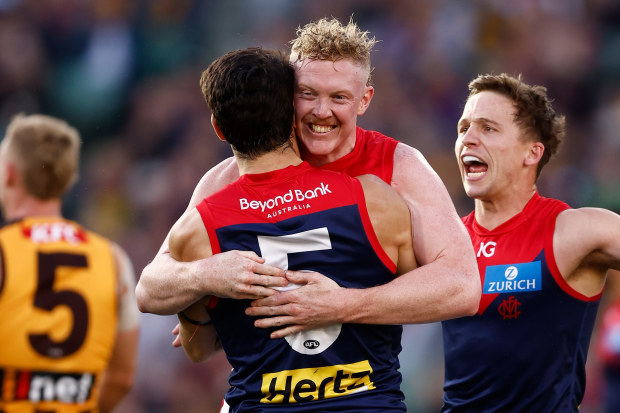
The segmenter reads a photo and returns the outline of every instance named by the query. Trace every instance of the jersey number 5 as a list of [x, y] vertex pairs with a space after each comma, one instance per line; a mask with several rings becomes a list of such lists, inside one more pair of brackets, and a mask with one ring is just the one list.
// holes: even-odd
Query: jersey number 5
[[59, 342], [52, 340], [48, 334], [29, 334], [29, 341], [35, 351], [44, 356], [52, 358], [64, 357], [74, 353], [79, 349], [85, 340], [88, 324], [88, 309], [84, 298], [76, 292], [68, 290], [54, 290], [53, 286], [57, 268], [61, 266], [87, 268], [87, 261], [84, 255], [68, 253], [38, 253], [38, 285], [34, 300], [34, 307], [49, 311], [60, 305], [65, 305], [71, 310], [73, 317], [73, 326], [70, 333], [65, 340]]

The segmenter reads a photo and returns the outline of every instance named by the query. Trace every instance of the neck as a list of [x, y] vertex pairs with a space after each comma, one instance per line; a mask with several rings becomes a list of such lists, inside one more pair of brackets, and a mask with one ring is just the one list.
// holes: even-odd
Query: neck
[[503, 198], [475, 199], [475, 217], [478, 224], [487, 229], [492, 230], [499, 226], [521, 212], [522, 212], [528, 202], [529, 202], [536, 191], [535, 185], [531, 190], [511, 194], [509, 197]]
[[299, 165], [302, 161], [298, 154], [289, 148], [290, 149], [278, 150], [267, 153], [253, 159], [249, 159], [240, 157], [236, 154], [235, 155], [239, 170], [239, 175], [250, 174], [255, 174], [264, 173], [285, 168], [292, 165]]
[[27, 217], [44, 217], [61, 217], [61, 199], [55, 199], [43, 201], [37, 198], [27, 196], [16, 202], [7, 202], [5, 205], [5, 218], [7, 221], [11, 221]]

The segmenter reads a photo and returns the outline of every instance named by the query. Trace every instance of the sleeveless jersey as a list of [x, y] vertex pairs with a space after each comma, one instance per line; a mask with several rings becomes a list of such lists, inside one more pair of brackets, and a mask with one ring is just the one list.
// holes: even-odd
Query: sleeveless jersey
[[[346, 288], [364, 288], [386, 283], [393, 280], [396, 268], [380, 245], [370, 222], [361, 185], [358, 180], [339, 173], [317, 169], [305, 163], [264, 174], [244, 175], [237, 181], [202, 201], [197, 207], [208, 232], [214, 254], [234, 249], [254, 251], [269, 263], [284, 269], [318, 271]], [[255, 319], [244, 314], [250, 300], [219, 299], [208, 311], [233, 370], [229, 378], [230, 388], [225, 397], [231, 412], [272, 410], [286, 412], [319, 412], [323, 411], [366, 412], [405, 411], [398, 360], [402, 330], [400, 325], [375, 325], [347, 324], [312, 330], [281, 339], [269, 339], [271, 330], [253, 327]]]
[[588, 298], [573, 290], [565, 281], [557, 268], [553, 248], [553, 237], [557, 215], [570, 207], [561, 201], [542, 197], [537, 192], [520, 213], [490, 232], [477, 224], [473, 212], [463, 219], [476, 251], [482, 286], [482, 297], [477, 315], [443, 322], [445, 361], [444, 412], [577, 412], [585, 390], [585, 363], [600, 296]]
[[4, 413], [58, 412], [69, 413], [96, 412], [99, 387], [115, 342], [117, 319], [117, 283], [115, 263], [110, 243], [101, 237], [84, 229], [76, 223], [60, 218], [26, 218], [0, 228], [0, 245], [2, 256], [2, 286], [0, 292], [0, 335], [3, 339], [0, 349], [0, 378], [1, 392], [0, 411]]
[[322, 166], [319, 168], [333, 171], [342, 172], [353, 177], [365, 174], [371, 174], [380, 178], [389, 185], [391, 184], [394, 162], [394, 154], [398, 141], [375, 131], [368, 131], [358, 127], [356, 129], [356, 142], [353, 151], [345, 156]]

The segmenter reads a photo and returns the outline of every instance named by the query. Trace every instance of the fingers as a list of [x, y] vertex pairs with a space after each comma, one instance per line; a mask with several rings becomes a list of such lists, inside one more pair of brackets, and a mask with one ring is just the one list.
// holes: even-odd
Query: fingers
[[304, 329], [300, 326], [296, 325], [291, 325], [278, 330], [274, 331], [270, 334], [270, 338], [273, 339], [280, 339], [303, 330]]
[[277, 277], [286, 280], [286, 272], [280, 268], [265, 264], [252, 264], [252, 272], [257, 274], [261, 274], [267, 276], [272, 276], [271, 278]]
[[181, 340], [179, 335], [180, 329], [180, 325], [178, 322], [173, 329], [171, 333], [175, 336], [172, 343], [172, 346], [177, 348], [182, 346]]
[[254, 323], [255, 327], [262, 328], [273, 328], [287, 326], [284, 328], [288, 328], [294, 321], [293, 317], [285, 315], [280, 316], [272, 317], [257, 319]]
[[307, 271], [298, 271], [286, 270], [286, 278], [291, 282], [299, 284], [306, 284], [312, 280], [315, 275], [319, 273]]
[[274, 307], [282, 306], [291, 302], [289, 299], [290, 294], [284, 293], [277, 293], [266, 297], [260, 297], [251, 302], [251, 306], [246, 309], [246, 314], [255, 316], [264, 315], [276, 315]]
[[260, 263], [264, 263], [265, 262], [264, 258], [259, 256], [253, 251], [246, 251], [236, 250], [237, 253], [247, 258]]
[[176, 336], [173, 341], [172, 344], [173, 347], [177, 348], [182, 347], [182, 345], [181, 341], [180, 336]]
[[[264, 271], [266, 270], [259, 268], [255, 268], [254, 271], [253, 281], [252, 284], [258, 285], [266, 287], [285, 287], [290, 283], [285, 276], [285, 272], [281, 270], [277, 269], [279, 271], [273, 271], [267, 275]], [[274, 266], [269, 268], [275, 268]]]

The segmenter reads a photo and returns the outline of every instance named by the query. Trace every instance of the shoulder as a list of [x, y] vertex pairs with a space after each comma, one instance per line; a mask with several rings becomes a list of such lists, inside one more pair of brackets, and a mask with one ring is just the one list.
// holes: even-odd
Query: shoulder
[[173, 226], [170, 233], [169, 246], [172, 256], [176, 259], [182, 261], [191, 261], [205, 257], [204, 251], [208, 250], [210, 253], [210, 245], [208, 235], [199, 212], [196, 208], [195, 207], [183, 214]]
[[420, 151], [403, 143], [399, 143], [396, 148], [394, 155], [394, 162], [391, 186], [410, 202], [417, 200], [423, 203], [434, 200], [441, 202], [452, 202], [444, 185], [442, 180]]
[[392, 211], [395, 215], [402, 214], [409, 215], [407, 205], [400, 195], [389, 185], [385, 183], [382, 179], [374, 175], [367, 174], [357, 177], [361, 184], [367, 204], [369, 207], [369, 211], [371, 210], [370, 206], [376, 205], [377, 208], [381, 211]]
[[431, 168], [423, 155], [419, 150], [401, 142], [399, 142], [396, 147], [394, 155], [394, 159], [395, 169], [398, 167], [406, 167], [409, 163], [413, 162], [412, 167], [426, 167]]
[[[606, 209], [587, 207], [576, 209], [568, 209], [558, 214], [556, 221], [553, 236], [553, 248], [557, 264], [564, 277], [594, 273], [599, 275], [603, 281], [608, 268], [620, 269], [620, 243], [617, 237], [620, 232], [620, 215]], [[596, 284], [593, 292], [599, 292], [601, 286]]]
[[620, 215], [606, 209], [589, 207], [575, 209], [568, 209], [559, 213], [555, 223], [554, 236], [554, 250], [560, 255], [572, 257], [584, 257], [597, 251], [616, 255], [620, 255], [620, 243], [617, 236], [620, 232]]
[[556, 233], [562, 234], [566, 234], [565, 238], [570, 238], [574, 235], [576, 240], [583, 239], [577, 235], [587, 236], [588, 233], [597, 233], [601, 232], [605, 233], [618, 228], [620, 224], [620, 215], [606, 209], [593, 207], [582, 207], [584, 208], [566, 209], [558, 214], [556, 221]]
[[391, 187], [380, 178], [374, 175], [370, 174], [361, 175], [355, 178], [361, 182], [365, 195], [372, 194], [382, 192], [387, 193], [394, 192]]
[[199, 203], [204, 198], [220, 190], [220, 189], [236, 180], [239, 176], [238, 167], [234, 157], [230, 157], [219, 163], [204, 174], [197, 185], [192, 196], [188, 209], [189, 210]]

